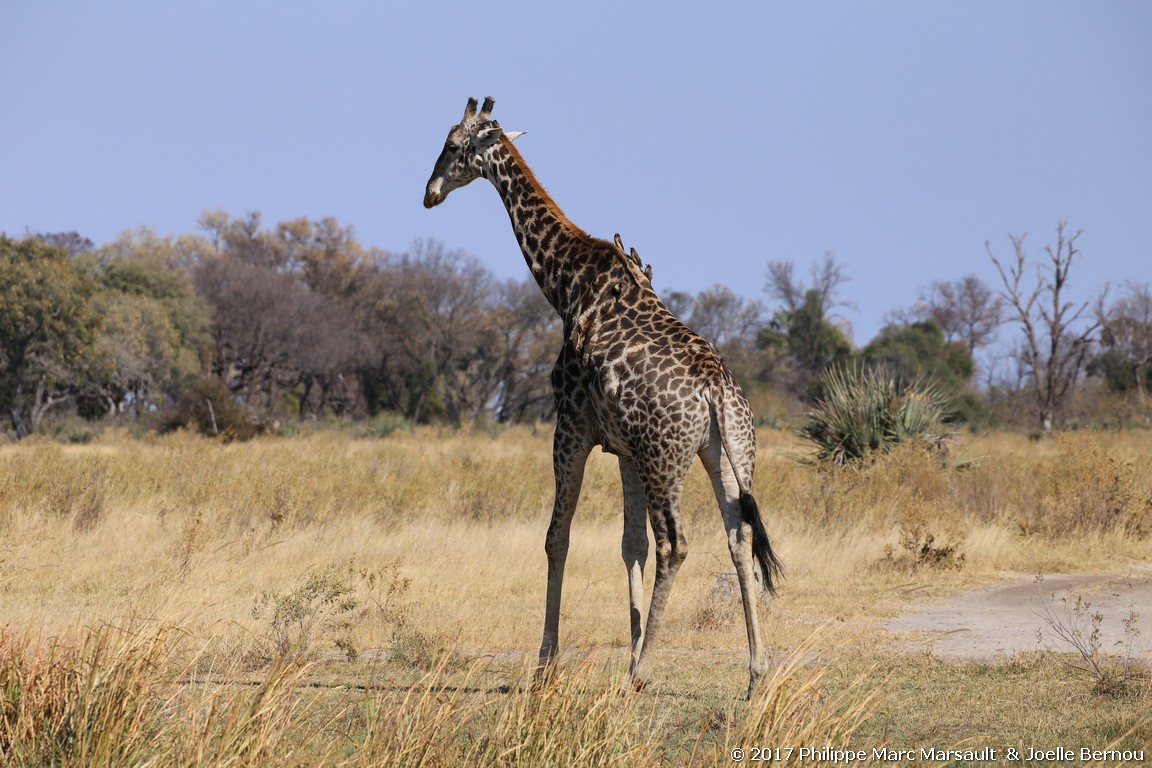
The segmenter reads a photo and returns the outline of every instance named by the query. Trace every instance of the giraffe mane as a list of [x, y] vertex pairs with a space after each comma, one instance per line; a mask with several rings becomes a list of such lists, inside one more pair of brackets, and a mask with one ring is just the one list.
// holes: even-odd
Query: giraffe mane
[[629, 274], [639, 287], [651, 290], [650, 265], [647, 272], [640, 263], [638, 256], [634, 259], [604, 239], [594, 237], [570, 220], [536, 176], [519, 151], [513, 144], [513, 138], [506, 134], [501, 134], [501, 141], [524, 174], [527, 181], [538, 193], [551, 213], [576, 236], [591, 244], [603, 247], [619, 255], [619, 262], [623, 265], [625, 272]]
[[501, 135], [502, 144], [512, 156], [525, 175], [527, 182], [537, 191], [551, 213], [578, 236], [583, 239], [593, 239], [581, 228], [572, 222], [539, 181], [530, 167], [507, 135]]

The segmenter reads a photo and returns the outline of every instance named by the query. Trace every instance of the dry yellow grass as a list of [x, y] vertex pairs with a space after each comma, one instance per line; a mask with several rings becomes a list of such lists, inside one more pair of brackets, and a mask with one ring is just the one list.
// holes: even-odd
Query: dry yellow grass
[[[341, 678], [344, 684], [426, 668], [438, 659], [492, 658], [505, 665], [505, 685], [516, 686], [540, 639], [546, 564], [542, 548], [551, 502], [550, 431], [517, 429], [488, 434], [421, 429], [372, 441], [334, 432], [225, 445], [182, 434], [140, 442], [112, 432], [94, 445], [69, 447], [34, 441], [0, 448], [0, 613], [8, 638], [82, 638], [100, 626], [176, 627], [187, 644], [166, 663], [201, 674], [267, 674], [280, 649], [314, 660], [306, 675]], [[755, 490], [788, 576], [763, 621], [772, 643], [783, 654], [795, 652], [819, 629], [821, 652], [847, 670], [891, 665], [896, 657], [878, 623], [925, 595], [948, 593], [1011, 573], [1113, 571], [1152, 557], [1152, 435], [1144, 433], [1073, 434], [1039, 442], [1009, 435], [960, 438], [947, 465], [916, 448], [901, 449], [867, 467], [832, 472], [794, 460], [805, 449], [788, 432], [766, 431], [762, 435]], [[682, 698], [670, 725], [657, 697], [636, 718], [655, 718], [699, 755], [689, 731], [711, 744], [750, 736], [733, 722], [718, 730], [696, 721], [740, 690], [746, 640], [738, 615], [711, 595], [717, 576], [731, 567], [715, 504], [702, 470], [694, 470], [685, 489], [684, 507], [690, 550], [669, 604], [664, 651], [656, 656], [656, 688]], [[625, 577], [618, 550], [621, 525], [619, 480], [614, 458], [596, 452], [590, 463], [573, 534], [561, 629], [561, 648], [605, 654], [610, 668], [624, 669], [628, 628]], [[359, 666], [340, 667], [339, 657], [358, 654]], [[393, 659], [380, 673], [371, 667], [383, 655]], [[847, 678], [818, 684], [844, 691]], [[912, 665], [909, 680], [934, 673]]]
[[[424, 429], [379, 440], [356, 440], [332, 431], [305, 438], [222, 445], [182, 434], [141, 443], [115, 434], [92, 446], [27, 443], [0, 449], [0, 609], [10, 625], [57, 628], [141, 612], [185, 614], [198, 625], [251, 629], [252, 600], [264, 590], [282, 590], [324, 566], [370, 569], [396, 563], [410, 583], [411, 610], [429, 633], [456, 638], [476, 648], [531, 649], [538, 639], [545, 567], [542, 544], [552, 497], [548, 430], [512, 430], [493, 436]], [[793, 460], [804, 448], [787, 432], [763, 434], [756, 492], [789, 573], [781, 598], [772, 606], [771, 623], [861, 620], [898, 609], [900, 584], [916, 583], [943, 591], [1001, 574], [1113, 569], [1125, 562], [1151, 560], [1147, 532], [1152, 526], [1152, 437], [1143, 433], [1077, 434], [1038, 443], [1009, 435], [962, 439], [951, 453], [961, 468], [943, 469], [931, 455], [912, 449], [898, 451], [869, 467], [831, 472]], [[620, 551], [620, 484], [612, 456], [592, 456], [574, 531], [562, 629], [571, 645], [623, 645], [627, 630]], [[673, 593], [670, 644], [742, 646], [742, 632], [691, 629], [718, 575], [730, 566], [715, 504], [702, 470], [691, 473], [683, 501], [691, 552]], [[884, 568], [885, 552], [894, 566], [918, 531], [964, 556], [962, 567], [952, 570]], [[387, 644], [369, 633], [363, 642]]]

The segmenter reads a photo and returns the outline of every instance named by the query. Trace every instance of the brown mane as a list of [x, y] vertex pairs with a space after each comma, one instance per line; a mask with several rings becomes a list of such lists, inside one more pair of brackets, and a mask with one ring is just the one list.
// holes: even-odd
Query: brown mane
[[601, 247], [617, 256], [615, 260], [618, 264], [622, 264], [626, 272], [636, 281], [637, 285], [652, 290], [650, 281], [641, 268], [606, 240], [592, 236], [572, 222], [539, 181], [530, 167], [506, 134], [502, 134], [501, 139], [504, 146], [512, 156], [514, 161], [524, 174], [528, 183], [544, 202], [549, 212], [556, 217], [561, 224], [570, 230], [573, 235], [593, 245]]
[[535, 176], [532, 170], [507, 135], [502, 135], [501, 140], [504, 146], [512, 156], [518, 166], [525, 175], [528, 183], [536, 190], [550, 212], [565, 226], [578, 236], [584, 239], [593, 239], [581, 228], [571, 221]]

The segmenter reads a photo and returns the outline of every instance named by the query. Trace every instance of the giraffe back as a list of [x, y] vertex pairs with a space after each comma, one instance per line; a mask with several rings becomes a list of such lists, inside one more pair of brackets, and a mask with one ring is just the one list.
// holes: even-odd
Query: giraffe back
[[675, 317], [659, 298], [641, 267], [608, 242], [589, 238], [585, 241], [588, 252], [581, 261], [595, 272], [588, 275], [589, 295], [567, 323], [568, 342], [578, 359], [581, 381], [601, 443], [612, 454], [630, 456], [642, 451], [650, 461], [660, 457], [679, 464], [691, 459], [708, 439], [713, 410], [742, 444], [739, 453], [748, 455], [748, 466], [739, 475], [750, 484], [755, 445], [751, 414], [744, 397], [716, 348]]

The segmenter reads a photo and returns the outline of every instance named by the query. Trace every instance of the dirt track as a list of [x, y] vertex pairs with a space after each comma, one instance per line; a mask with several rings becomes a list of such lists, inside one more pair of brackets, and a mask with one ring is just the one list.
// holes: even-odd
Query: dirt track
[[[1124, 654], [1126, 639], [1124, 621], [1134, 612], [1139, 614], [1134, 626], [1138, 631], [1131, 644], [1134, 656], [1152, 657], [1152, 568], [1143, 567], [1122, 575], [1047, 575], [1038, 583], [1035, 578], [1024, 578], [964, 593], [955, 597], [936, 601], [888, 622], [886, 629], [907, 639], [909, 647], [929, 647], [938, 656], [957, 659], [989, 660], [1023, 651], [1041, 650], [1074, 651], [1069, 644], [1059, 639], [1044, 616], [1047, 608], [1048, 614], [1069, 627], [1078, 627], [1086, 639], [1092, 630], [1090, 615], [1099, 612], [1103, 617], [1100, 626], [1100, 647], [1103, 652]], [[1082, 619], [1077, 619], [1073, 610], [1078, 595], [1091, 606]], [[1042, 633], [1042, 639], [1037, 639], [1037, 629]]]

